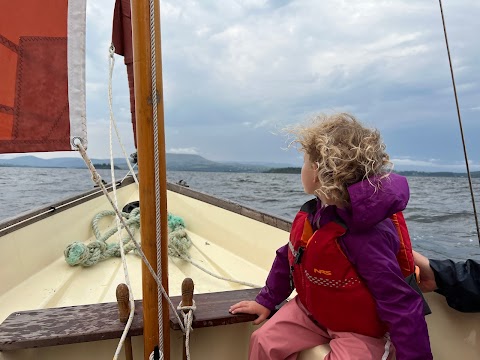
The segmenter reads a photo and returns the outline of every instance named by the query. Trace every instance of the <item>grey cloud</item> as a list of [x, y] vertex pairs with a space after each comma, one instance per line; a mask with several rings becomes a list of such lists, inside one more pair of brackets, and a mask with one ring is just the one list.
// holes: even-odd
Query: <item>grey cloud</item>
[[[258, 159], [283, 162], [287, 159], [298, 161], [295, 151], [283, 152], [284, 139], [271, 133], [286, 124], [303, 120], [316, 111], [348, 110], [381, 130], [392, 156], [407, 156], [413, 159], [437, 158], [447, 164], [462, 160], [454, 102], [438, 4], [427, 0], [384, 2], [369, 0], [350, 2], [288, 1], [215, 1], [188, 3], [170, 0], [162, 2], [162, 40], [165, 111], [167, 130], [167, 148], [196, 148], [200, 154], [215, 160]], [[479, 161], [480, 145], [473, 139], [480, 129], [476, 125], [479, 104], [480, 76], [478, 69], [479, 48], [475, 45], [479, 27], [480, 7], [477, 2], [464, 0], [444, 5], [459, 94], [472, 160]], [[113, 0], [109, 4], [95, 5], [101, 11], [90, 23], [91, 29], [87, 33], [87, 80], [94, 91], [87, 97], [89, 118], [109, 119], [106, 91], [108, 70], [106, 57], [110, 36], [107, 24], [113, 12]], [[116, 64], [114, 95], [115, 109], [126, 108], [128, 96], [127, 83], [122, 59], [118, 58]], [[117, 115], [126, 132], [130, 129], [128, 112], [123, 111]]]

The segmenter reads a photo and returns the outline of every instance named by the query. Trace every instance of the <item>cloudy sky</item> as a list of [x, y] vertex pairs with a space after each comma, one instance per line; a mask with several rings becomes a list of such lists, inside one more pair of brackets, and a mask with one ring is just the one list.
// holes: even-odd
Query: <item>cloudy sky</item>
[[[380, 130], [397, 169], [409, 169], [466, 171], [438, 0], [358, 0], [354, 1], [282, 0], [161, 0], [161, 17], [166, 134], [167, 152], [198, 154], [212, 160], [225, 161], [273, 162], [299, 165], [301, 156], [295, 149], [285, 150], [286, 140], [281, 131], [286, 125], [304, 121], [317, 112], [349, 111], [367, 124]], [[480, 31], [480, 2], [476, 0], [444, 0], [443, 3], [468, 154], [472, 170], [480, 170], [480, 49], [478, 38]], [[114, 0], [89, 1], [87, 17], [87, 105], [90, 157], [108, 157], [108, 51]], [[126, 74], [122, 58], [117, 56], [114, 77], [115, 116], [129, 154], [133, 151]]]

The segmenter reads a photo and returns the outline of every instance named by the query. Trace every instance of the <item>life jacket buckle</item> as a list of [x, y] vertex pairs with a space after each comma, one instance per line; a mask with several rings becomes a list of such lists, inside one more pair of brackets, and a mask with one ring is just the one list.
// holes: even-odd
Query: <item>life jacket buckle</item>
[[304, 253], [305, 248], [303, 247], [299, 247], [299, 250], [298, 248], [297, 253], [295, 257], [295, 264], [299, 264], [301, 261], [301, 259]]

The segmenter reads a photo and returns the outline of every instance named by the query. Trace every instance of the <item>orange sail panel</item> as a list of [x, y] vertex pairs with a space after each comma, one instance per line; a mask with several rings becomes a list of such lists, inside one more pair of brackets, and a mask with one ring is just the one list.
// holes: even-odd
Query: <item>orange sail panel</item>
[[130, 92], [130, 106], [132, 123], [135, 145], [137, 148], [136, 129], [135, 104], [134, 85], [133, 56], [132, 36], [131, 13], [131, 9], [130, 0], [116, 0], [113, 19], [112, 42], [115, 48], [115, 53], [124, 57], [124, 61], [127, 68], [127, 73]]
[[8, 153], [73, 150], [71, 143], [76, 137], [87, 147], [85, 96], [85, 18], [86, 0], [18, 0], [12, 1], [0, 0], [0, 153]]

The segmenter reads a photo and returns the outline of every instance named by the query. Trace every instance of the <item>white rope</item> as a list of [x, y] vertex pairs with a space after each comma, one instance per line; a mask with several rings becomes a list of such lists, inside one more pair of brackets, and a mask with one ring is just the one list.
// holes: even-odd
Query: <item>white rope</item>
[[140, 245], [134, 237], [132, 232], [127, 225], [125, 220], [122, 215], [119, 209], [115, 205], [110, 197], [106, 188], [102, 181], [101, 177], [96, 170], [88, 156], [79, 138], [74, 144], [78, 149], [81, 155], [90, 171], [92, 175], [92, 180], [97, 184], [104, 194], [108, 200], [111, 205], [117, 216], [120, 220], [124, 228], [130, 237], [136, 248], [139, 255], [152, 276], [155, 280], [164, 297], [165, 297], [176, 317], [180, 327], [185, 334], [185, 330], [182, 322], [176, 311], [175, 307], [162, 285], [161, 281], [156, 274], [148, 260], [142, 250]]
[[[112, 92], [113, 73], [115, 61], [115, 57], [114, 56], [115, 52], [115, 48], [112, 42], [109, 49], [109, 82], [108, 91], [109, 101], [110, 123], [110, 134], [112, 125], [114, 126], [118, 141], [123, 153], [126, 160], [129, 171], [132, 175], [137, 186], [139, 183], [132, 166], [120, 136], [116, 122], [114, 119], [113, 108], [113, 97]], [[111, 163], [113, 167], [113, 157], [111, 157]], [[112, 146], [111, 142], [109, 146]], [[112, 149], [109, 150], [112, 152]]]
[[191, 259], [186, 258], [182, 258], [186, 261], [215, 278], [229, 282], [237, 283], [243, 285], [254, 288], [261, 288], [262, 286], [255, 284], [239, 280], [237, 280], [233, 278], [224, 277], [216, 274], [203, 267]]
[[185, 342], [186, 356], [187, 360], [190, 360], [190, 351], [189, 346], [190, 332], [194, 330], [192, 326], [193, 322], [193, 313], [196, 309], [196, 305], [194, 300], [192, 298], [192, 305], [190, 306], [184, 306], [181, 301], [176, 309], [181, 311], [184, 319], [185, 335], [186, 339]]
[[[114, 360], [118, 359], [118, 357], [123, 346], [129, 330], [133, 321], [135, 307], [133, 293], [130, 282], [128, 270], [125, 257], [123, 242], [121, 235], [121, 223], [118, 217], [116, 217], [117, 233], [118, 238], [126, 285], [127, 285], [129, 293], [129, 300], [130, 310], [128, 319], [121, 337], [113, 357]], [[114, 167], [113, 148], [112, 129], [112, 125], [115, 125], [113, 112], [112, 89], [112, 81], [114, 65], [114, 48], [112, 44], [109, 50], [109, 85], [108, 89], [110, 118], [109, 139], [110, 163], [113, 195], [115, 207], [118, 208], [118, 203], [116, 187], [115, 171]], [[117, 137], [125, 155], [125, 151], [117, 130]], [[135, 176], [135, 174], [133, 174], [135, 181], [138, 186], [138, 181]], [[130, 163], [127, 158], [127, 163], [131, 169]]]
[[[155, 360], [154, 356], [154, 352], [152, 352], [149, 356], [149, 360]], [[163, 360], [164, 358], [163, 352], [161, 351], [160, 350], [159, 355], [160, 355], [159, 360]]]
[[[156, 230], [157, 262], [157, 274], [160, 279], [162, 278], [161, 245], [161, 231], [160, 196], [159, 160], [158, 139], [158, 108], [156, 78], [156, 40], [155, 17], [155, 0], [150, 0], [149, 4], [150, 18], [150, 39], [151, 61], [151, 95], [153, 115], [154, 155], [155, 179], [155, 198]], [[163, 320], [162, 297], [159, 289], [157, 289], [158, 322], [159, 334], [159, 347], [161, 352], [163, 352]]]
[[[186, 255], [185, 254], [174, 247], [170, 247], [171, 249], [176, 251], [178, 257], [188, 262], [194, 266], [215, 278], [226, 281], [236, 283], [250, 287], [255, 288], [259, 288], [263, 286], [231, 278], [221, 276], [214, 273], [192, 260], [192, 258]], [[192, 241], [192, 245], [196, 247], [198, 250], [198, 248]]]
[[131, 171], [130, 169], [129, 171], [119, 182], [119, 183], [123, 183], [123, 182], [130, 174], [134, 174], [134, 170], [137, 165], [138, 164], [134, 164]]

